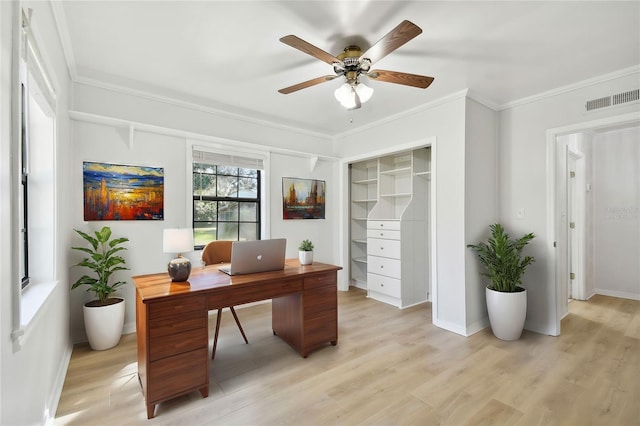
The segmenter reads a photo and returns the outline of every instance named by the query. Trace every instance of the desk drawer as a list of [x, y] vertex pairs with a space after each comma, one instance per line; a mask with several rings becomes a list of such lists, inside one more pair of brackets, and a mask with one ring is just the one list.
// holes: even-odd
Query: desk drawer
[[326, 273], [309, 277], [305, 277], [303, 280], [303, 285], [304, 289], [306, 289], [324, 286], [337, 286], [336, 273], [331, 271], [330, 273]]
[[198, 311], [190, 312], [186, 314], [169, 317], [163, 317], [159, 319], [155, 319], [150, 321], [149, 331], [151, 339], [163, 336], [182, 333], [189, 330], [208, 328], [207, 317], [207, 310]]
[[154, 319], [187, 313], [197, 311], [206, 311], [206, 300], [204, 296], [199, 296], [197, 297], [190, 297], [172, 298], [171, 300], [149, 303], [149, 318], [153, 320]]
[[305, 290], [303, 297], [303, 305], [305, 318], [316, 313], [333, 309], [335, 310], [337, 306], [337, 288], [334, 286], [325, 286], [323, 287], [319, 287], [312, 289]]
[[309, 348], [314, 347], [320, 344], [326, 343], [337, 340], [337, 308], [329, 311], [314, 315], [304, 320], [304, 346], [305, 350]]
[[368, 238], [367, 243], [367, 248], [368, 254], [375, 256], [380, 256], [390, 258], [399, 259], [401, 251], [401, 245], [399, 240], [391, 240], [372, 238]]
[[150, 363], [148, 371], [150, 383], [154, 386], [149, 386], [146, 398], [148, 403], [160, 400], [183, 393], [190, 390], [195, 390], [208, 384], [209, 364], [208, 349], [206, 346], [201, 349], [166, 358]]
[[201, 348], [207, 349], [208, 345], [208, 327], [198, 329], [190, 330], [177, 334], [155, 337], [151, 337], [149, 347], [149, 359], [152, 361], [195, 350]]
[[386, 276], [394, 278], [401, 278], [401, 261], [398, 259], [392, 259], [383, 257], [373, 256], [367, 256], [367, 268], [369, 272]]
[[269, 283], [259, 283], [255, 285], [239, 285], [217, 293], [208, 297], [208, 308], [211, 310], [221, 308], [268, 299], [272, 299], [282, 295], [286, 295], [302, 291], [303, 287], [303, 280], [298, 278]]
[[378, 238], [385, 239], [400, 240], [400, 230], [375, 229], [367, 229], [367, 238]]

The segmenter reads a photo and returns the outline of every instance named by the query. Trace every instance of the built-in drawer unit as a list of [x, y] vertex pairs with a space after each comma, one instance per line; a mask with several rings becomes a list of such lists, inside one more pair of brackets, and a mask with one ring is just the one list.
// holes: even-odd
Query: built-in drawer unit
[[400, 240], [400, 230], [376, 229], [367, 229], [367, 238], [374, 238], [387, 239]]
[[389, 258], [400, 259], [400, 254], [401, 246], [399, 240], [390, 240], [369, 238], [368, 241], [368, 254], [371, 256], [380, 256]]
[[368, 264], [368, 269], [370, 273], [382, 275], [394, 278], [401, 278], [401, 263], [399, 259], [394, 259], [376, 256], [368, 256], [367, 260]]
[[369, 273], [367, 276], [368, 290], [380, 293], [385, 294], [392, 297], [401, 298], [401, 283], [400, 279], [388, 277], [381, 275]]
[[396, 230], [400, 231], [400, 221], [396, 220], [371, 220], [367, 222], [367, 229], [375, 229]]

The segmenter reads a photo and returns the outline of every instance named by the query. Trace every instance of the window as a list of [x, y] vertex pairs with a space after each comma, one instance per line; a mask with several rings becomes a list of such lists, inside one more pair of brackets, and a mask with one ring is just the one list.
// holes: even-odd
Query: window
[[19, 240], [20, 276], [20, 281], [21, 289], [23, 289], [30, 283], [29, 268], [28, 206], [29, 195], [28, 186], [28, 129], [29, 125], [28, 112], [28, 101], [26, 85], [21, 81], [20, 93], [21, 107], [20, 118], [21, 122], [20, 135], [19, 158], [20, 164], [19, 168], [20, 174], [20, 184], [21, 188], [18, 192], [19, 214], [18, 218], [20, 235]]
[[12, 134], [12, 149], [15, 153], [11, 160], [11, 167], [16, 182], [11, 189], [11, 222], [15, 240], [15, 248], [11, 254], [18, 266], [12, 288], [12, 338], [15, 350], [19, 350], [34, 318], [56, 286], [56, 203], [56, 91], [45, 61], [39, 50], [30, 26], [30, 11], [22, 10], [18, 36], [14, 38], [12, 47], [19, 54], [18, 64], [19, 72], [15, 84], [17, 96], [12, 103], [12, 108], [21, 123]]
[[261, 231], [260, 223], [261, 213], [261, 195], [262, 161], [248, 158], [232, 156], [194, 150], [193, 161], [193, 224], [195, 249], [201, 249], [209, 242], [215, 240], [255, 240], [260, 239]]

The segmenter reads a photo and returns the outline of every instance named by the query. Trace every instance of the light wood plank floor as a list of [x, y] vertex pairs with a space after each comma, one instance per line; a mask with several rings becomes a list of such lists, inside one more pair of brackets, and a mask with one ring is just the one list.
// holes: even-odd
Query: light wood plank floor
[[[270, 303], [237, 309], [250, 344], [245, 345], [230, 314], [224, 313], [216, 359], [210, 369], [210, 396], [202, 399], [198, 392], [160, 404], [154, 419], [148, 420], [137, 378], [135, 334], [124, 336], [117, 348], [96, 353], [84, 345], [77, 345], [74, 349], [55, 421], [56, 425], [324, 425], [392, 425], [640, 425], [640, 302], [597, 295], [587, 302], [570, 302], [570, 314], [563, 320], [561, 337], [551, 337], [525, 331], [520, 341], [502, 342], [486, 330], [466, 338], [432, 326], [430, 304], [400, 310], [366, 298], [360, 289], [339, 293], [339, 341], [336, 347], [328, 346], [303, 358], [270, 331]], [[211, 316], [210, 331], [214, 326], [215, 316]]]

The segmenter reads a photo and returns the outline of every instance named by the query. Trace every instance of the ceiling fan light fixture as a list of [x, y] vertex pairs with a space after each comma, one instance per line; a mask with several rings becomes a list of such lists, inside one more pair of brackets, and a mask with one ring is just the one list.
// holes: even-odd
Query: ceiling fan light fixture
[[356, 87], [355, 86], [355, 90], [358, 95], [362, 104], [368, 101], [371, 97], [373, 93], [373, 89], [370, 87], [362, 83], [358, 83]]
[[345, 83], [335, 90], [334, 94], [335, 98], [339, 101], [342, 106], [348, 109], [354, 108], [356, 104], [355, 97], [355, 92], [352, 86], [348, 83]]

